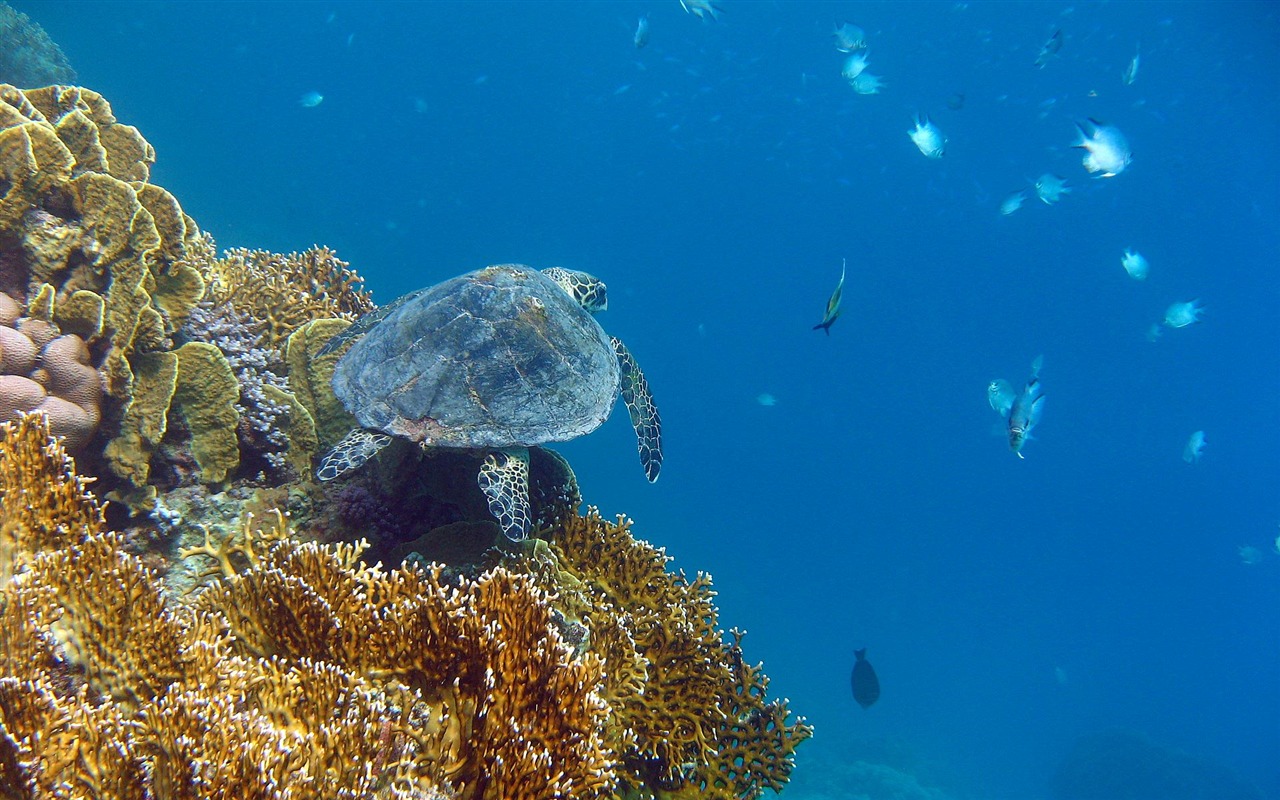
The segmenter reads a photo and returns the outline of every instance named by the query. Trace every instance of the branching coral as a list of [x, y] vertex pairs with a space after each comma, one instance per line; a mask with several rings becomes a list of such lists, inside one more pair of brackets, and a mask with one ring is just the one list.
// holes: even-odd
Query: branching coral
[[[9, 536], [25, 578], [0, 586], [0, 786], [22, 787], [29, 797], [57, 796], [54, 785], [79, 785], [81, 796], [422, 798], [444, 786], [461, 797], [495, 800], [601, 796], [613, 786], [612, 756], [601, 739], [607, 708], [598, 695], [604, 662], [590, 653], [577, 658], [556, 633], [549, 598], [527, 577], [498, 568], [473, 581], [451, 584], [439, 572], [361, 566], [358, 545], [303, 545], [288, 539], [284, 516], [272, 514], [264, 532], [246, 519], [243, 532], [225, 543], [211, 538], [193, 552], [213, 557], [221, 577], [191, 605], [172, 606], [141, 559], [123, 552], [121, 535], [102, 529], [100, 512], [37, 416], [4, 427], [0, 485], [8, 492], [42, 478], [64, 487], [42, 515], [42, 531], [62, 531], [59, 547], [32, 552], [34, 535]], [[32, 523], [6, 525], [27, 532]]]
[[271, 346], [281, 349], [290, 334], [303, 325], [314, 320], [333, 318], [352, 320], [374, 309], [371, 295], [360, 287], [364, 280], [326, 247], [313, 247], [301, 253], [282, 255], [260, 250], [231, 249], [211, 266], [210, 297], [214, 303], [227, 303], [265, 325], [265, 336]]
[[813, 733], [803, 719], [792, 720], [785, 700], [765, 701], [767, 682], [759, 665], [752, 667], [743, 662], [738, 631], [731, 646], [718, 626], [710, 577], [699, 572], [691, 581], [681, 572], [667, 572], [665, 552], [631, 536], [628, 520], [606, 523], [593, 508], [586, 516], [568, 515], [550, 532], [551, 552], [538, 549], [521, 561], [541, 582], [559, 595], [558, 605], [589, 627], [589, 649], [605, 658], [608, 675], [605, 696], [611, 707], [612, 742], [626, 767], [624, 781], [671, 797], [756, 798], [767, 788], [782, 789], [791, 773], [794, 748]]
[[592, 797], [607, 789], [613, 780], [612, 759], [601, 738], [607, 708], [597, 694], [603, 662], [593, 654], [576, 659], [555, 630], [549, 598], [526, 577], [498, 568], [460, 586], [447, 583], [438, 568], [428, 572], [406, 567], [394, 572], [359, 565], [359, 545], [319, 546], [282, 540], [263, 549], [236, 543], [234, 552], [216, 556], [226, 572], [241, 555], [251, 566], [203, 592], [198, 605], [227, 614], [237, 653], [264, 657], [299, 656], [340, 666], [356, 674], [396, 682], [415, 690], [431, 708], [442, 733], [440, 770], [462, 796], [482, 798]]

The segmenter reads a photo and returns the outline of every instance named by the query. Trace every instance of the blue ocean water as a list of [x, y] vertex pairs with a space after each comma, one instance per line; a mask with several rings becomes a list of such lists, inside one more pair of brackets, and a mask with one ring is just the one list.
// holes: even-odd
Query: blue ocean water
[[[818, 730], [800, 750], [792, 797], [881, 796], [848, 784], [851, 762], [886, 763], [936, 789], [932, 797], [1049, 798], [1053, 776], [1079, 736], [1120, 727], [1162, 746], [1223, 764], [1273, 798], [1280, 791], [1280, 361], [1280, 188], [1277, 6], [1269, 3], [906, 3], [724, 2], [720, 22], [700, 22], [673, 0], [611, 3], [154, 3], [16, 2], [64, 48], [81, 78], [158, 149], [154, 177], [220, 244], [288, 251], [327, 243], [364, 275], [378, 302], [488, 263], [559, 264], [599, 274], [612, 289], [605, 327], [625, 340], [644, 367], [663, 413], [667, 459], [660, 482], [645, 483], [624, 412], [590, 437], [564, 445], [591, 504], [635, 518], [637, 534], [666, 547], [679, 568], [713, 573], [724, 625], [747, 629], [746, 652]], [[1021, 385], [1042, 353], [1046, 410], [1022, 461], [1009, 451], [985, 394], [994, 377]], [[1074, 124], [1091, 117], [1119, 127], [1133, 146], [1133, 165], [1115, 178], [1092, 179], [1081, 164]], [[881, 95], [857, 96], [844, 81], [831, 30], [846, 19], [866, 29]], [[1035, 200], [1002, 217], [1000, 201], [1046, 171], [1066, 177], [1073, 191], [1054, 207]], [[849, 669], [864, 646], [884, 686], [881, 700], [865, 712], [850, 697]], [[927, 113], [949, 139], [944, 159], [926, 160], [905, 135], [916, 113]], [[1199, 297], [1204, 323], [1147, 338], [1169, 304]], [[814, 330], [845, 259], [844, 313], [828, 336]], [[1125, 247], [1149, 258], [1150, 278], [1134, 282], [1119, 265]], [[1209, 442], [1198, 464], [1183, 463], [1183, 443], [1198, 429]], [[1042, 44], [1061, 28], [1064, 46], [1041, 70], [1033, 64]], [[647, 13], [652, 38], [638, 51], [632, 31]], [[1142, 61], [1132, 86], [1121, 75], [1136, 52]]]

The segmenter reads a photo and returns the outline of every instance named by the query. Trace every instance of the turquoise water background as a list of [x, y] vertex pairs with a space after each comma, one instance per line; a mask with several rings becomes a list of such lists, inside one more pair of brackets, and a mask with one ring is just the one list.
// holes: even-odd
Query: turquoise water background
[[[1227, 766], [1274, 798], [1280, 790], [1280, 325], [1279, 19], [1271, 3], [724, 3], [721, 22], [700, 22], [673, 0], [607, 3], [176, 3], [14, 2], [64, 47], [83, 84], [105, 94], [121, 121], [138, 126], [159, 154], [153, 175], [220, 244], [288, 251], [326, 243], [364, 276], [379, 302], [491, 262], [584, 268], [608, 281], [612, 302], [601, 323], [626, 341], [645, 369], [664, 417], [667, 460], [657, 485], [645, 483], [624, 411], [590, 437], [564, 445], [590, 504], [635, 518], [637, 534], [667, 548], [679, 568], [713, 573], [724, 626], [747, 629], [746, 651], [818, 731], [801, 749], [794, 797], [814, 796], [842, 762], [889, 760], [953, 797], [1048, 798], [1053, 774], [1078, 736], [1117, 727]], [[1045, 416], [1020, 461], [997, 434], [985, 387], [995, 377], [1021, 384], [1042, 353]], [[1120, 128], [1133, 146], [1133, 164], [1116, 178], [1092, 179], [1081, 165], [1074, 124], [1091, 116]], [[865, 27], [882, 94], [860, 97], [845, 84], [831, 30], [846, 19]], [[1001, 200], [1045, 171], [1067, 177], [1072, 194], [1001, 216]], [[849, 695], [849, 669], [865, 646], [884, 691], [866, 712]], [[949, 139], [942, 160], [925, 159], [906, 136], [914, 114], [927, 113]], [[1205, 321], [1147, 340], [1169, 304], [1199, 298]], [[813, 330], [847, 258], [843, 314], [827, 336]], [[1119, 264], [1126, 246], [1148, 257], [1150, 278], [1132, 281]], [[1042, 70], [1033, 63], [1042, 43], [1060, 27], [1065, 45]], [[1209, 441], [1199, 464], [1183, 463], [1183, 443], [1198, 429]], [[631, 37], [640, 15], [650, 16], [651, 41], [638, 51]], [[1136, 51], [1142, 62], [1133, 86], [1120, 77]]]

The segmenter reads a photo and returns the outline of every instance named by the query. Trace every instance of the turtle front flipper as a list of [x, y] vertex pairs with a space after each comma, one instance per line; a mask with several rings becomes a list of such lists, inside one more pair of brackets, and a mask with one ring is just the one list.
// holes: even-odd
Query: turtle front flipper
[[663, 461], [661, 434], [661, 420], [646, 379], [631, 353], [619, 339], [611, 336], [611, 341], [621, 369], [621, 395], [626, 405], [637, 436], [639, 456], [646, 475], [650, 483], [657, 480]]
[[379, 431], [367, 429], [354, 429], [328, 451], [322, 458], [316, 476], [319, 481], [324, 482], [332, 480], [359, 467], [388, 445], [393, 437]]
[[504, 534], [514, 542], [527, 538], [531, 525], [531, 508], [529, 498], [529, 454], [527, 448], [511, 447], [490, 452], [484, 459], [477, 476], [478, 485], [487, 497], [490, 512], [497, 520]]

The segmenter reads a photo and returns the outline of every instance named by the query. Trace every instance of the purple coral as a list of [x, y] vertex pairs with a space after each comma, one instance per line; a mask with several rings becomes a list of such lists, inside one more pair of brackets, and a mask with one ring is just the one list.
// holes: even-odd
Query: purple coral
[[396, 513], [384, 503], [382, 499], [365, 487], [358, 484], [348, 484], [334, 494], [334, 507], [338, 520], [347, 527], [363, 531], [378, 539], [393, 538], [398, 530]]
[[285, 429], [288, 422], [289, 408], [269, 398], [266, 392], [268, 385], [286, 393], [288, 389], [286, 377], [277, 372], [283, 361], [281, 354], [267, 342], [264, 336], [265, 324], [235, 310], [229, 303], [215, 304], [205, 301], [192, 311], [182, 331], [188, 338], [206, 341], [218, 347], [226, 358], [240, 385], [241, 395], [237, 408], [244, 423], [242, 430], [247, 434], [248, 444], [260, 453], [273, 471], [280, 472], [285, 466], [289, 441]]

